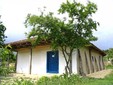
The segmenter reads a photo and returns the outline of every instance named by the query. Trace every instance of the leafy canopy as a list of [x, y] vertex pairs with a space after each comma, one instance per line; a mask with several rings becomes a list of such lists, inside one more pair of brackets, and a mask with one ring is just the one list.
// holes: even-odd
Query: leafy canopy
[[45, 40], [43, 41], [48, 41], [48, 39], [51, 43], [51, 47], [54, 49], [57, 49], [59, 47], [64, 47], [62, 46], [68, 47], [72, 49], [81, 47], [87, 44], [91, 41], [97, 40], [98, 39], [94, 36], [93, 35], [93, 30], [96, 30], [97, 26], [99, 23], [93, 20], [92, 18], [92, 14], [96, 13], [97, 7], [94, 3], [88, 2], [86, 6], [80, 3], [74, 2], [70, 2], [67, 0], [67, 2], [66, 3], [62, 3], [61, 6], [58, 11], [59, 14], [63, 14], [67, 13], [68, 15], [68, 17], [63, 20], [56, 17], [54, 15], [52, 12], [50, 12], [47, 14], [46, 14], [43, 12], [41, 12], [41, 15], [34, 15], [28, 14], [27, 18], [25, 22], [26, 27], [31, 26], [32, 28], [32, 29], [27, 35], [28, 38], [36, 37], [35, 38], [34, 44], [39, 44], [40, 41]]
[[74, 2], [76, 1], [70, 2], [67, 0], [67, 2], [61, 4], [61, 5], [58, 11], [59, 14], [68, 14], [68, 17], [64, 17], [64, 19], [63, 20], [54, 16], [55, 15], [51, 12], [50, 12], [47, 14], [43, 13], [45, 12], [43, 10], [40, 15], [34, 15], [28, 14], [27, 18], [25, 22], [25, 26], [27, 27], [31, 27], [32, 28], [30, 32], [28, 33], [27, 34], [28, 39], [34, 38], [34, 40], [32, 40], [33, 44], [36, 45], [40, 43], [42, 41], [46, 42], [50, 42], [50, 46], [51, 46], [53, 50], [57, 50], [59, 48], [62, 52], [63, 55], [66, 62], [65, 70], [66, 74], [71, 74], [72, 72], [72, 54], [74, 50], [74, 49], [82, 47], [89, 43], [90, 41], [94, 41], [98, 39], [94, 36], [93, 35], [93, 30], [96, 30], [97, 26], [99, 23], [93, 20], [92, 18], [92, 14], [96, 13], [97, 7], [94, 3], [88, 2], [86, 6], [80, 3]]

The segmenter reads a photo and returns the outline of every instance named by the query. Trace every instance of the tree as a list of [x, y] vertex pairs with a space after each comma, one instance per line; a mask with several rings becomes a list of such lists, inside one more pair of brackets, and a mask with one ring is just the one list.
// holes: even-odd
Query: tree
[[70, 2], [67, 0], [67, 2], [66, 3], [62, 3], [58, 11], [59, 14], [63, 14], [67, 13], [68, 14], [68, 18], [64, 17], [64, 20], [58, 18], [54, 16], [55, 15], [51, 12], [50, 12], [47, 14], [45, 14], [43, 10], [41, 13], [41, 15], [34, 15], [28, 14], [27, 18], [25, 22], [25, 26], [28, 27], [30, 26], [32, 28], [30, 32], [28, 33], [27, 34], [28, 39], [34, 38], [36, 40], [32, 41], [33, 45], [37, 45], [38, 44], [42, 41], [48, 42], [48, 40], [51, 44], [50, 45], [54, 51], [59, 49], [62, 51], [64, 58], [66, 62], [65, 70], [66, 74], [71, 74], [72, 72], [72, 54], [74, 50], [84, 46], [88, 44], [89, 44], [90, 41], [94, 41], [98, 39], [94, 36], [93, 35], [93, 30], [96, 30], [97, 26], [99, 23], [93, 20], [92, 18], [92, 14], [96, 12], [97, 8], [97, 7], [94, 3], [90, 2], [88, 2], [86, 6], [80, 3], [73, 1], [74, 2]]
[[6, 37], [4, 33], [6, 29], [6, 28], [0, 20], [0, 45], [1, 47], [4, 43]]
[[4, 42], [6, 37], [4, 33], [5, 33], [6, 28], [0, 20], [0, 75], [4, 75], [7, 76], [5, 75], [9, 73], [9, 63], [12, 59], [13, 58], [14, 60], [14, 56], [12, 51], [10, 50], [12, 49], [10, 45], [5, 45]]
[[113, 59], [113, 48], [111, 48], [107, 51], [107, 55], [106, 56], [108, 60]]
[[0, 69], [0, 75], [5, 75], [6, 76], [10, 71], [9, 65], [10, 61], [13, 56], [13, 52], [11, 51], [12, 47], [9, 45], [4, 46], [6, 47], [1, 47], [0, 50], [0, 57], [1, 61], [0, 64], [1, 62]]
[[113, 66], [113, 48], [109, 48], [109, 49], [103, 51], [107, 54], [106, 55], [104, 58], [106, 61], [110, 61], [110, 65], [111, 63]]

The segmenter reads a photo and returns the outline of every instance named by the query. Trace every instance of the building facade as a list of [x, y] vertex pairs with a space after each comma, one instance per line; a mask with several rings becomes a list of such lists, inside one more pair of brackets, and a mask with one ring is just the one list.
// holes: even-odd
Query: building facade
[[[42, 75], [55, 74], [61, 74], [65, 73], [65, 67], [66, 65], [65, 60], [61, 51], [60, 50], [60, 49], [56, 51], [52, 51], [49, 44], [47, 43], [42, 42], [41, 44], [34, 47], [31, 46], [31, 43], [26, 40], [22, 40], [20, 41], [14, 42], [10, 43], [10, 44], [17, 53], [17, 57], [16, 70], [17, 73], [32, 74]], [[103, 56], [106, 54], [94, 45], [92, 44], [88, 46], [86, 46], [84, 47], [79, 49], [75, 49], [72, 55], [72, 72], [76, 74], [84, 75], [96, 72], [104, 69]]]

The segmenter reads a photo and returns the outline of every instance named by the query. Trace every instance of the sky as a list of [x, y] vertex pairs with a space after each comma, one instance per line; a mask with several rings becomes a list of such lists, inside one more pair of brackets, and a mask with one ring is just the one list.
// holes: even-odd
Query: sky
[[[43, 9], [44, 5], [46, 7], [46, 11], [50, 11], [56, 13], [57, 13], [58, 8], [59, 8], [61, 3], [67, 1], [65, 0], [0, 0], [0, 11], [1, 19], [0, 19], [6, 27], [7, 29], [5, 33], [6, 36], [8, 37], [5, 42], [7, 43], [24, 39], [26, 38], [25, 33], [26, 32], [30, 31], [29, 30], [28, 28], [25, 28], [24, 24], [27, 14], [29, 13], [38, 15], [39, 13], [39, 8]], [[99, 22], [100, 24], [101, 25], [97, 27], [97, 31], [93, 33], [97, 38], [98, 36], [98, 40], [94, 42], [93, 43], [98, 47], [103, 50], [111, 48], [113, 48], [113, 23], [112, 25], [113, 19], [113, 9], [112, 11], [113, 5], [113, 0], [90, 0], [90, 1], [95, 3], [96, 5], [97, 3], [98, 11], [93, 15], [93, 19]], [[84, 4], [89, 0], [75, 0], [80, 2]]]

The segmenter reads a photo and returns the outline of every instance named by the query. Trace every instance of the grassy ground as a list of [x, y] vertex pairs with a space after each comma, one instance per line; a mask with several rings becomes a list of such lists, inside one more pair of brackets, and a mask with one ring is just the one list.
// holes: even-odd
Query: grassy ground
[[113, 85], [113, 72], [109, 75], [108, 75], [104, 78], [96, 78], [82, 77], [75, 75], [70, 76], [72, 77], [68, 77], [65, 75], [57, 77], [59, 76], [50, 77], [52, 78], [44, 77], [43, 77], [38, 80], [32, 80], [29, 78], [17, 78], [5, 77], [3, 78], [2, 76], [1, 80], [1, 84], [0, 85]]
[[106, 69], [113, 69], [113, 65], [108, 65], [107, 64]]
[[[97, 78], [83, 77], [77, 75], [73, 75], [70, 77], [65, 76], [67, 75], [58, 76], [48, 77], [50, 78], [46, 77], [43, 77], [38, 80], [37, 79], [25, 78], [24, 77], [22, 78], [8, 76], [6, 77], [0, 77], [0, 85], [113, 85], [113, 72], [110, 72], [112, 73], [108, 75], [104, 78]], [[108, 68], [112, 68], [112, 66], [108, 66]]]

